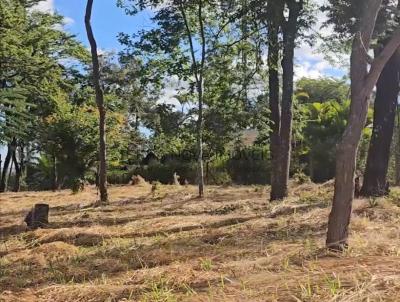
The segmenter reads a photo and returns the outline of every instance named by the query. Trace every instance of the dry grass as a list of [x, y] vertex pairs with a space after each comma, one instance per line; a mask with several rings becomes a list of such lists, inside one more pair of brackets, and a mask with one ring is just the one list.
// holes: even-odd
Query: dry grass
[[[332, 195], [332, 184], [317, 185], [308, 183], [300, 186], [293, 185], [291, 197], [281, 203], [271, 204], [267, 202], [267, 190], [260, 187], [207, 187], [207, 198], [200, 200], [196, 198], [196, 188], [189, 186], [158, 186], [154, 191], [150, 185], [110, 187], [111, 203], [104, 207], [91, 207], [97, 198], [95, 188], [88, 188], [83, 192], [73, 195], [69, 191], [9, 193], [0, 195], [0, 301], [253, 301], [400, 301], [400, 190], [395, 190], [389, 198], [374, 201], [356, 200], [351, 229], [351, 248], [343, 255], [328, 254], [323, 247], [329, 206]], [[50, 225], [45, 229], [28, 232], [22, 222], [25, 215], [32, 205], [39, 202], [50, 203]]]

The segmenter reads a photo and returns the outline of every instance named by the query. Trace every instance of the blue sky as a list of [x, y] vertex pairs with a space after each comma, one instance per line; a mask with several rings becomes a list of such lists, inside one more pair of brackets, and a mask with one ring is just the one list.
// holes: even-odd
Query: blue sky
[[[133, 17], [126, 15], [122, 9], [116, 6], [116, 0], [95, 0], [93, 5], [92, 24], [99, 49], [114, 50], [119, 50], [121, 47], [117, 39], [118, 32], [133, 33], [141, 29], [147, 28], [151, 25], [149, 12], [144, 12]], [[85, 0], [44, 0], [40, 5], [41, 10], [55, 11], [64, 16], [66, 24], [65, 29], [70, 32], [76, 35], [79, 40], [88, 46], [84, 24], [84, 17], [86, 2]]]
[[[151, 28], [150, 16], [150, 12], [146, 11], [135, 16], [127, 16], [122, 9], [116, 6], [116, 0], [94, 0], [92, 23], [99, 50], [117, 51], [123, 48], [117, 41], [117, 34], [121, 32], [132, 34], [141, 29]], [[333, 66], [325, 59], [323, 54], [315, 52], [316, 46], [312, 48], [307, 45], [301, 45], [296, 51], [296, 59], [295, 78], [308, 77], [317, 78], [324, 75], [328, 76], [341, 77], [346, 74], [346, 70]], [[66, 24], [64, 29], [76, 35], [79, 40], [88, 46], [84, 24], [84, 16], [86, 0], [43, 0], [39, 6], [40, 10], [56, 11], [65, 17]], [[329, 34], [329, 28], [319, 28], [325, 17], [321, 14], [317, 17], [318, 21], [315, 29], [321, 33]], [[326, 0], [315, 0], [321, 4]]]

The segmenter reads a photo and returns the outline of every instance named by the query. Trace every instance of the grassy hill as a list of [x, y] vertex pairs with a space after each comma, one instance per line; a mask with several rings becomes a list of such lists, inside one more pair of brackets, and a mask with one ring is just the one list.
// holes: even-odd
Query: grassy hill
[[[95, 188], [87, 188], [84, 192], [73, 195], [69, 191], [8, 193], [0, 195], [0, 301], [262, 301], [400, 301], [400, 190], [394, 189], [389, 198], [374, 200], [356, 200], [351, 227], [350, 249], [343, 255], [328, 253], [324, 248], [324, 242], [332, 192], [332, 183], [292, 185], [291, 196], [283, 202], [271, 204], [267, 201], [268, 191], [262, 187], [207, 187], [207, 197], [203, 200], [196, 199], [196, 187], [159, 186], [152, 194], [150, 185], [110, 187], [111, 204], [97, 209], [91, 205], [97, 198]], [[51, 204], [49, 228], [27, 232], [22, 221], [29, 208], [38, 201]]]

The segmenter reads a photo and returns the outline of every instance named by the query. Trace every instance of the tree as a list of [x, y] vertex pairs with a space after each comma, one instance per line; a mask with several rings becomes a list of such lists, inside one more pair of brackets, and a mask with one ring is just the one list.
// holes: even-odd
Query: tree
[[[197, 152], [199, 195], [204, 195], [204, 186], [203, 149], [212, 144], [214, 138], [206, 127], [215, 125], [218, 108], [228, 108], [233, 111], [233, 103], [248, 102], [244, 87], [249, 88], [253, 73], [251, 69], [255, 61], [249, 57], [242, 60], [238, 58], [244, 53], [243, 49], [250, 46], [256, 48], [253, 42], [249, 42], [252, 36], [260, 31], [254, 29], [243, 35], [242, 15], [250, 13], [250, 3], [241, 0], [234, 3], [212, 3], [202, 0], [150, 1], [137, 0], [139, 1], [119, 1], [122, 7], [124, 3], [132, 2], [132, 6], [124, 6], [131, 15], [150, 6], [156, 11], [152, 19], [156, 25], [153, 29], [142, 32], [130, 39], [127, 35], [121, 35], [120, 40], [130, 48], [134, 53], [143, 57], [146, 64], [153, 69], [157, 68], [159, 74], [153, 81], [167, 85], [169, 77], [173, 76], [183, 82], [187, 93], [180, 93], [179, 98], [187, 98], [189, 120], [196, 119], [195, 131], [197, 139]], [[235, 75], [227, 76], [218, 68], [225, 64], [224, 69], [229, 74], [230, 70], [247, 65], [238, 74], [247, 76], [233, 82], [229, 82]], [[226, 127], [224, 138], [228, 137], [239, 127]], [[235, 115], [222, 109], [223, 113], [219, 116], [227, 116], [231, 117]], [[259, 52], [254, 52], [253, 58], [259, 56]], [[194, 103], [194, 107], [189, 107]]]
[[188, 18], [184, 1], [180, 0], [178, 5], [184, 24], [189, 45], [193, 69], [193, 73], [195, 80], [197, 95], [198, 114], [197, 125], [197, 135], [198, 169], [198, 175], [199, 197], [204, 197], [204, 177], [203, 154], [203, 115], [204, 93], [204, 77], [206, 57], [206, 43], [203, 9], [203, 1], [201, 0], [196, 1], [197, 7], [197, 23], [199, 28], [200, 44], [201, 51], [199, 60], [196, 58], [194, 42], [191, 29]]
[[93, 0], [88, 0], [87, 3], [85, 17], [85, 23], [87, 34], [91, 49], [92, 60], [93, 74], [93, 83], [95, 90], [96, 98], [96, 102], [99, 113], [99, 183], [98, 183], [100, 194], [100, 203], [108, 203], [107, 180], [107, 172], [106, 149], [106, 112], [104, 104], [104, 99], [103, 90], [100, 84], [100, 69], [98, 56], [97, 51], [97, 45], [91, 26], [91, 17], [93, 2]]
[[335, 250], [342, 250], [348, 246], [348, 229], [352, 208], [352, 203], [354, 196], [354, 178], [356, 163], [356, 157], [359, 143], [366, 119], [368, 110], [368, 100], [383, 68], [400, 44], [400, 30], [396, 30], [387, 44], [380, 54], [373, 61], [368, 54], [368, 50], [371, 45], [371, 39], [373, 35], [376, 23], [377, 16], [382, 4], [382, 0], [368, 0], [358, 4], [361, 9], [361, 14], [357, 22], [357, 29], [354, 35], [351, 56], [351, 68], [350, 72], [351, 84], [351, 99], [350, 112], [347, 125], [341, 141], [337, 147], [335, 188], [332, 209], [329, 217], [327, 239], [326, 243], [328, 248]]
[[336, 102], [338, 101], [324, 101], [326, 102], [303, 105], [307, 108], [306, 113], [307, 123], [303, 131], [305, 143], [303, 147], [307, 149], [304, 151], [307, 155], [309, 176], [312, 180], [317, 182], [326, 181], [334, 177], [335, 171], [335, 147], [340, 140], [341, 136], [346, 125], [346, 118], [348, 114], [350, 102], [346, 101]]
[[399, 73], [400, 71], [400, 52], [396, 51], [385, 66], [377, 82], [376, 95], [374, 106], [374, 124], [371, 138], [361, 194], [365, 196], [384, 196], [387, 192], [387, 176], [390, 154], [391, 145], [394, 129], [397, 107], [398, 96], [400, 89]]
[[[381, 196], [387, 194], [389, 188], [388, 187], [387, 177], [391, 146], [394, 129], [400, 82], [400, 52], [398, 49], [389, 60], [383, 70], [377, 83], [376, 95], [374, 105], [374, 122], [372, 135], [369, 148], [368, 157], [364, 174], [364, 179], [361, 193], [365, 196]], [[400, 7], [400, 1], [397, 1], [397, 5], [391, 2], [384, 3], [385, 9], [381, 10], [378, 16], [377, 24], [379, 25], [378, 38], [378, 44], [375, 48], [375, 56], [378, 56], [380, 52], [388, 41], [388, 38], [395, 27], [399, 25], [399, 15], [398, 10]]]
[[[61, 29], [63, 17], [59, 15], [35, 11], [32, 7], [40, 1], [7, 1], [0, 2], [0, 113], [1, 117], [0, 126], [0, 139], [3, 144], [8, 146], [6, 158], [3, 168], [3, 172], [8, 170], [10, 164], [14, 165], [15, 175], [15, 181], [13, 190], [18, 191], [20, 187], [22, 177], [26, 166], [26, 162], [30, 157], [29, 152], [34, 152], [33, 146], [37, 137], [36, 126], [41, 117], [48, 115], [52, 111], [54, 98], [60, 88], [65, 84], [63, 76], [64, 71], [68, 68], [61, 64], [61, 59], [83, 59], [86, 53], [84, 49], [74, 38]], [[7, 187], [7, 173], [2, 173], [3, 177], [0, 182], [0, 191], [5, 191]]]
[[302, 103], [313, 103], [317, 102], [319, 103], [331, 101], [335, 101], [341, 103], [349, 98], [349, 94], [350, 88], [345, 79], [339, 79], [328, 77], [321, 77], [317, 79], [307, 78], [302, 78], [296, 82], [296, 91], [295, 93], [298, 100]]
[[[271, 170], [271, 192], [270, 199], [271, 201], [283, 199], [288, 196], [288, 187], [292, 137], [292, 120], [293, 98], [294, 87], [293, 83], [294, 77], [294, 57], [295, 43], [302, 29], [307, 26], [303, 19], [306, 12], [304, 1], [288, 0], [290, 1], [268, 1], [267, 7], [268, 13], [267, 17], [268, 29], [268, 57], [269, 79], [269, 103], [271, 114], [271, 140], [270, 145], [272, 169]], [[279, 74], [280, 43], [282, 43], [282, 58], [281, 62], [282, 72], [282, 85], [280, 85]], [[285, 19], [285, 8], [288, 12], [288, 17]], [[282, 42], [279, 40], [280, 34], [282, 34]], [[283, 92], [280, 97], [280, 90]]]

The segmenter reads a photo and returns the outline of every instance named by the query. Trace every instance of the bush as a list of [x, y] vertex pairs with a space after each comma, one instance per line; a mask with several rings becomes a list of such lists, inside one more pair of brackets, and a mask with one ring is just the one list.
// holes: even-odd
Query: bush
[[270, 170], [269, 149], [257, 146], [252, 146], [254, 147], [249, 147], [240, 151], [240, 153], [235, 153], [227, 162], [227, 169], [234, 183], [243, 185], [260, 184], [264, 185], [270, 183]]
[[309, 176], [307, 175], [302, 171], [298, 171], [293, 175], [293, 179], [298, 185], [306, 183], [311, 182], [311, 180]]
[[134, 169], [129, 169], [131, 170], [112, 170], [108, 171], [107, 176], [107, 182], [110, 184], [115, 184], [113, 185], [120, 184], [129, 184], [133, 176], [134, 174], [135, 176]]
[[197, 162], [184, 162], [176, 160], [170, 160], [165, 163], [153, 162], [146, 166], [142, 166], [135, 169], [133, 174], [137, 175], [141, 175], [145, 180], [149, 182], [158, 181], [164, 184], [174, 184], [174, 173], [177, 173], [180, 177], [180, 181], [182, 185], [185, 181], [185, 180], [192, 184], [196, 183], [197, 173]]

